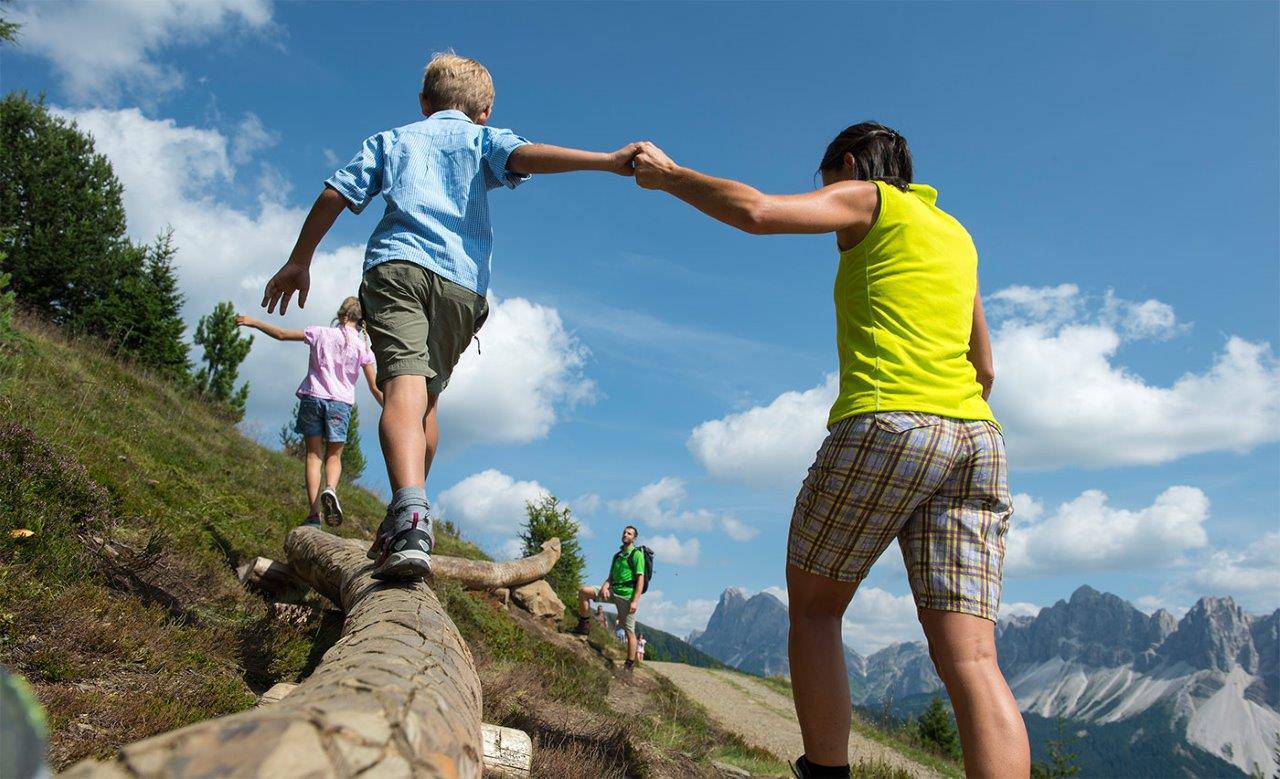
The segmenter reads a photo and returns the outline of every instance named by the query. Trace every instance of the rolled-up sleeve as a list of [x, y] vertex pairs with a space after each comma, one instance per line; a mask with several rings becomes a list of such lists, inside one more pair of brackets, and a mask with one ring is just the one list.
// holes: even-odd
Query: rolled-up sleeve
[[508, 169], [508, 160], [513, 150], [531, 142], [509, 130], [493, 128], [485, 128], [483, 154], [486, 165], [491, 176], [491, 182], [513, 188], [530, 179], [532, 175], [514, 173]]
[[388, 139], [386, 133], [380, 133], [367, 139], [360, 150], [345, 167], [336, 172], [324, 183], [337, 191], [348, 201], [353, 212], [359, 214], [382, 189], [383, 181], [383, 170]]

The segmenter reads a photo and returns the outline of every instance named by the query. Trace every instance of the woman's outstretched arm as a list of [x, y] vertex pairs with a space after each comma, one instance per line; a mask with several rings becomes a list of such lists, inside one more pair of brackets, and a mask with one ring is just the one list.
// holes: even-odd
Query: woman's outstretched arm
[[276, 340], [287, 341], [305, 341], [305, 334], [303, 330], [290, 329], [284, 328], [241, 314], [236, 317], [237, 326], [251, 327], [259, 330]]
[[793, 195], [768, 195], [748, 185], [733, 180], [712, 177], [676, 164], [662, 150], [650, 143], [643, 142], [635, 158], [636, 181], [642, 187], [666, 191], [716, 219], [743, 231], [754, 234], [803, 233], [824, 233], [860, 227], [869, 229], [878, 203], [878, 193], [875, 184], [863, 181], [842, 181], [809, 193]]

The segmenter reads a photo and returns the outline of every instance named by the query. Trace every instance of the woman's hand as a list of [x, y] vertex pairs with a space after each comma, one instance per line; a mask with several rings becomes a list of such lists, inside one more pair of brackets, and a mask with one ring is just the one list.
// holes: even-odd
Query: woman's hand
[[643, 188], [660, 190], [664, 188], [671, 175], [680, 168], [665, 152], [652, 143], [648, 141], [637, 144], [638, 150], [634, 158], [634, 170], [637, 184]]
[[256, 327], [256, 322], [252, 317], [238, 313], [235, 321], [237, 326], [244, 327]]

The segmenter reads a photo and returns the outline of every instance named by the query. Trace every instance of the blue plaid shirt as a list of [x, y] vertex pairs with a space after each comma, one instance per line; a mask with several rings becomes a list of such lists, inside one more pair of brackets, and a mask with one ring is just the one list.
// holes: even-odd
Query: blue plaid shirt
[[512, 151], [529, 142], [511, 131], [476, 125], [460, 110], [447, 110], [434, 113], [422, 121], [379, 133], [367, 139], [352, 161], [324, 182], [348, 199], [351, 210], [358, 214], [380, 193], [386, 202], [385, 210], [367, 245], [363, 270], [389, 260], [407, 260], [420, 265], [483, 296], [489, 287], [492, 246], [492, 232], [487, 198], [488, 191], [503, 185], [513, 188], [530, 177], [509, 172], [506, 164]]

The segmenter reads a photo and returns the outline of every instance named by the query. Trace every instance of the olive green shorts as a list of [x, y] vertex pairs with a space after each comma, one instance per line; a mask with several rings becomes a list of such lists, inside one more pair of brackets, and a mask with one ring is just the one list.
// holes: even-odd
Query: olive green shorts
[[407, 261], [386, 261], [366, 270], [360, 287], [359, 298], [377, 366], [377, 382], [380, 386], [390, 378], [403, 375], [426, 376], [428, 393], [436, 396], [444, 390], [459, 359], [488, 315], [488, 305], [484, 297], [421, 266]]
[[636, 628], [636, 615], [630, 612], [631, 596], [623, 597], [611, 593], [611, 601], [617, 610], [617, 620], [614, 625], [622, 626], [628, 632], [634, 633]]

